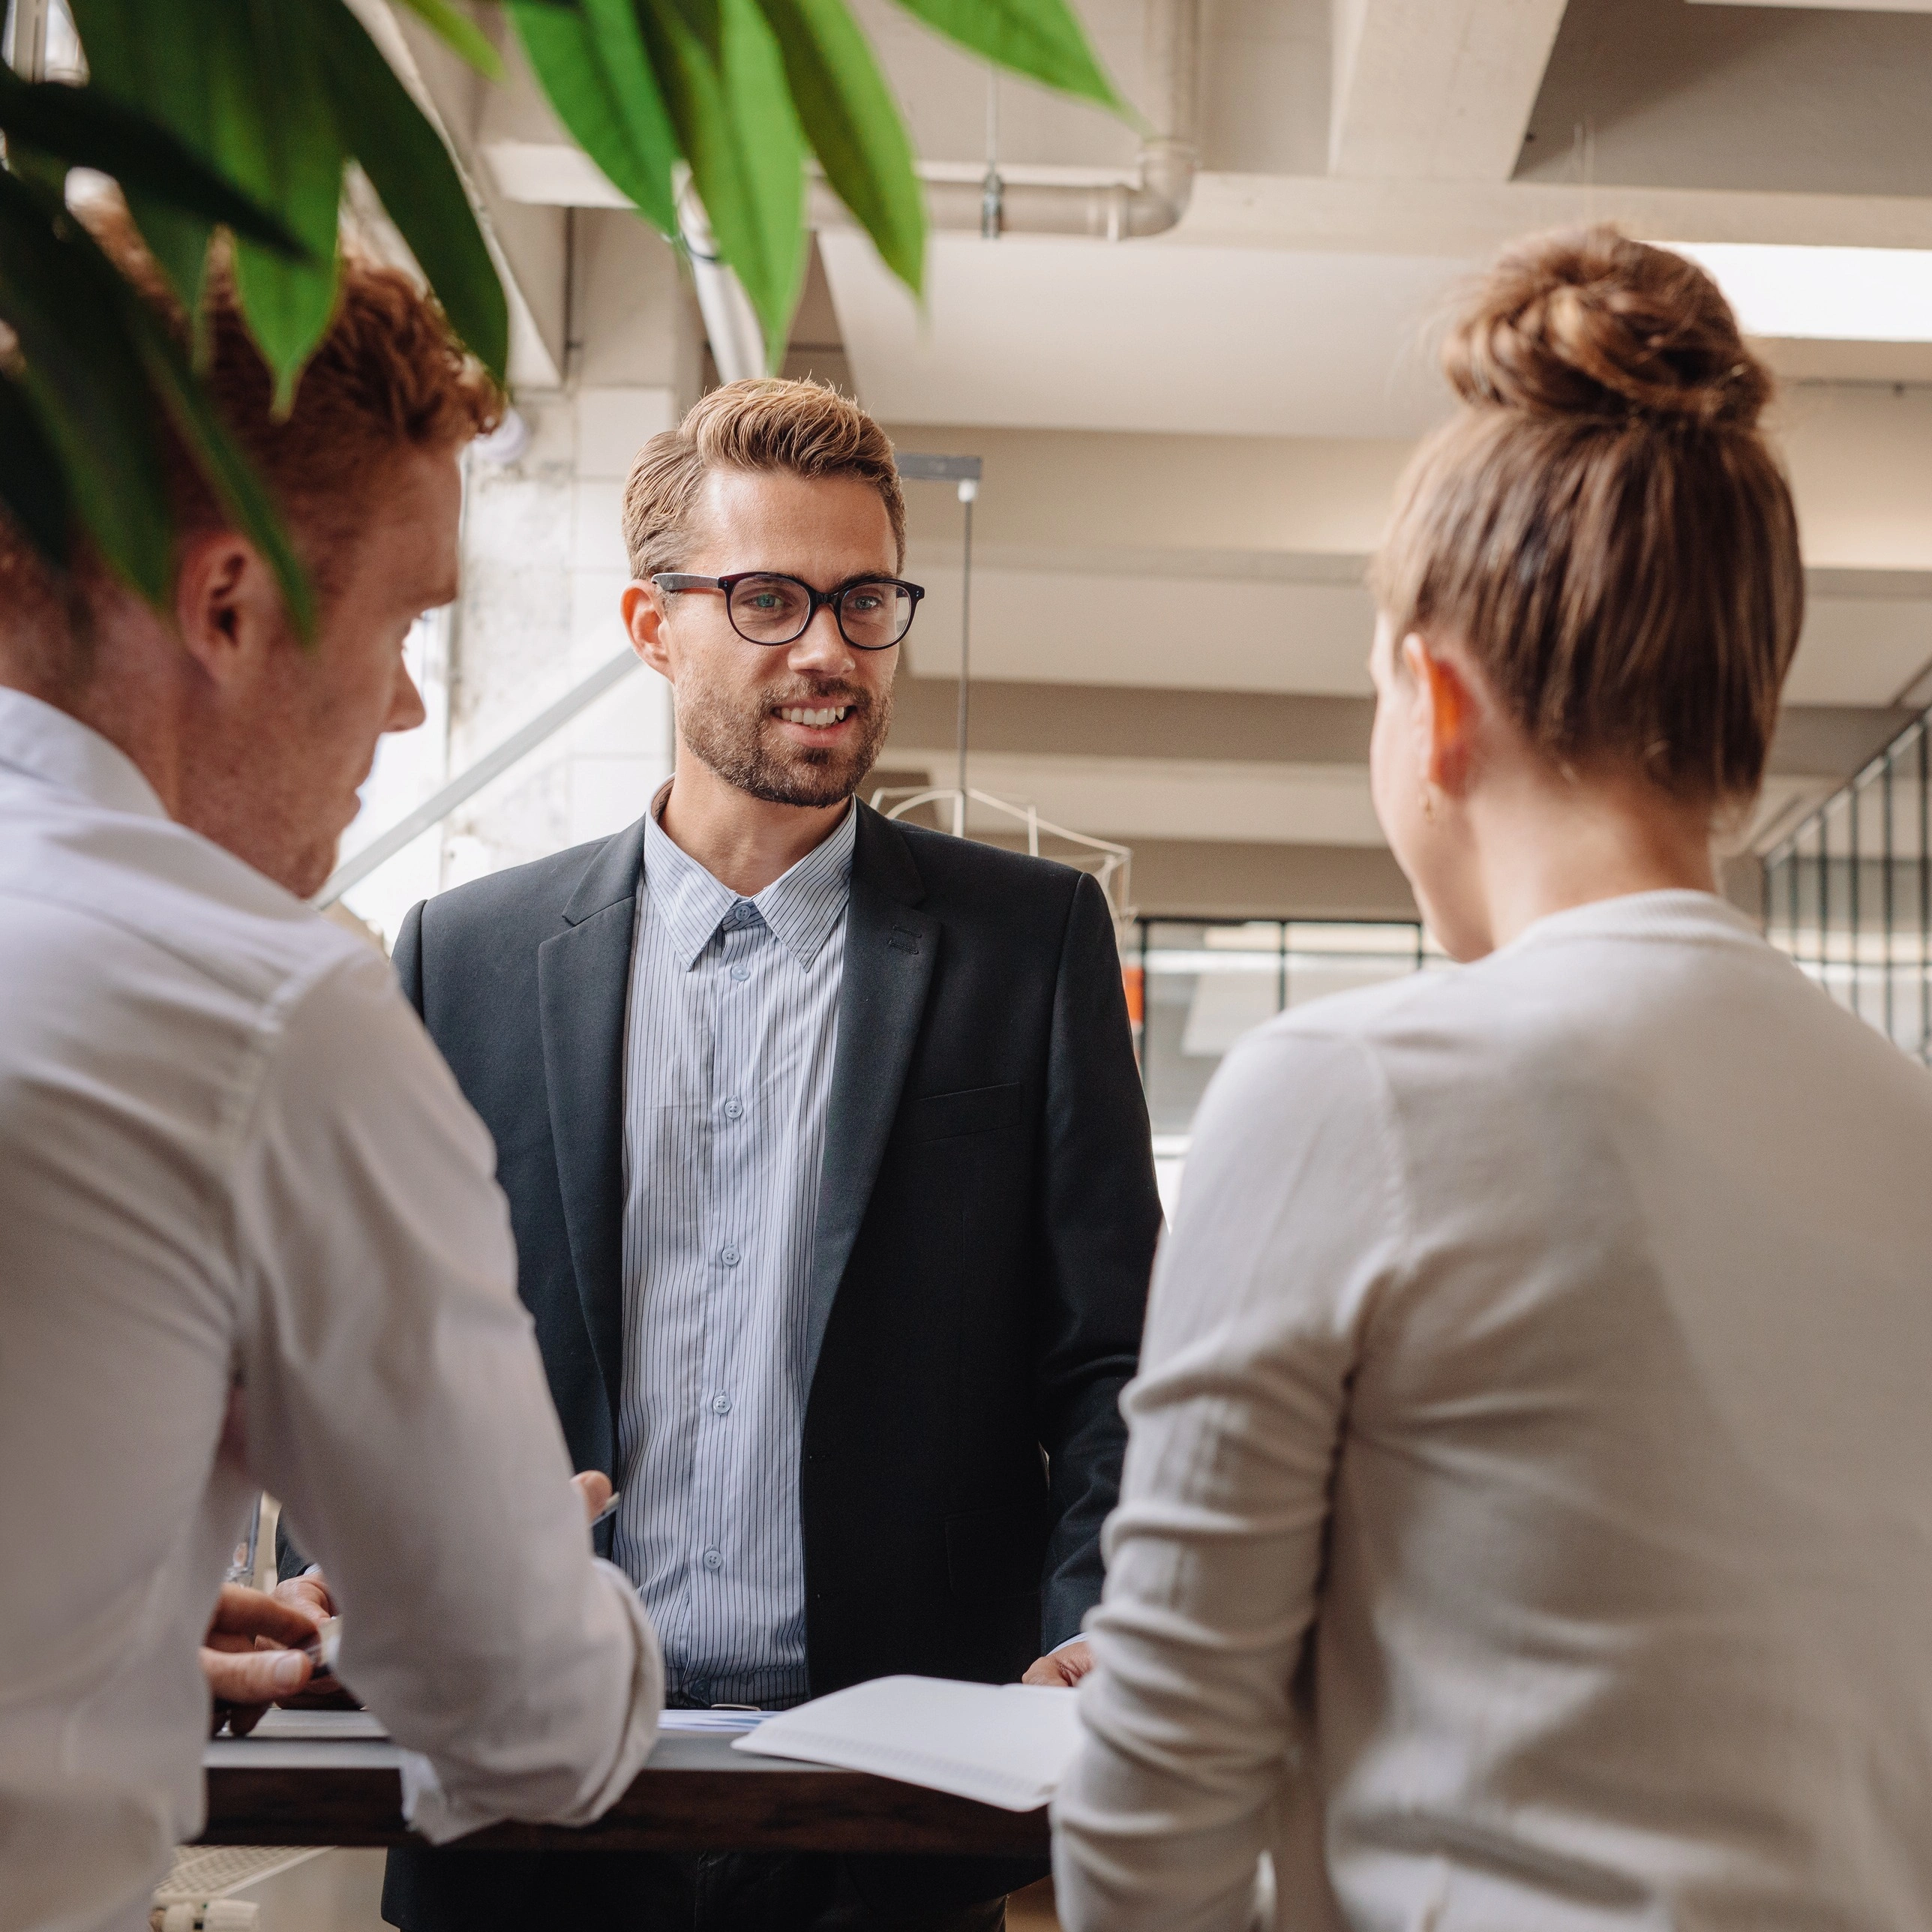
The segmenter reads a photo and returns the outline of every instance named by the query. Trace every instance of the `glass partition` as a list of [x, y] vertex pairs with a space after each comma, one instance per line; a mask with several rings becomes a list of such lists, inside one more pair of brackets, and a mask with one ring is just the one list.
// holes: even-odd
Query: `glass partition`
[[1182, 1156], [1202, 1094], [1223, 1056], [1240, 1036], [1283, 1010], [1327, 994], [1400, 977], [1444, 959], [1418, 922], [1352, 922], [1284, 920], [1231, 922], [1142, 920], [1130, 937], [1138, 946], [1128, 958], [1130, 995], [1137, 990], [1142, 1076], [1159, 1156], [1165, 1163]]
[[1764, 869], [1766, 934], [1838, 1002], [1923, 1063], [1932, 1064], [1932, 843], [1928, 822], [1932, 814], [1932, 748], [1922, 717], [1804, 822], [1767, 857]]

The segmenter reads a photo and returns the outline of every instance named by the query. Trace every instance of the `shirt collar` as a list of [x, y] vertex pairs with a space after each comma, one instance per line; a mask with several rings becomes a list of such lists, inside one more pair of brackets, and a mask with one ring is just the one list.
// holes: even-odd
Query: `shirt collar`
[[25, 692], [0, 686], [0, 764], [65, 790], [76, 793], [110, 810], [164, 818], [169, 816], [150, 783], [130, 759], [105, 737], [70, 715]]
[[[856, 812], [852, 806], [822, 842], [750, 901], [742, 900], [675, 844], [661, 827], [656, 800], [645, 823], [644, 868], [650, 907], [664, 926], [681, 966], [688, 970], [736, 908], [748, 904], [802, 967], [809, 968], [845, 910], [856, 835]], [[746, 914], [737, 913], [737, 923], [752, 923]]]

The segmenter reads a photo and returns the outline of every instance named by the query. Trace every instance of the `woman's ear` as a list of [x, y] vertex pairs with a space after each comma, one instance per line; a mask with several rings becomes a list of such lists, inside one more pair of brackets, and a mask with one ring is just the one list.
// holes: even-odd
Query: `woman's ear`
[[1401, 645], [1405, 666], [1418, 691], [1414, 726], [1422, 742], [1416, 747], [1427, 782], [1453, 796], [1460, 796], [1467, 788], [1475, 766], [1479, 704], [1468, 674], [1455, 658], [1433, 648], [1420, 634], [1411, 632]]

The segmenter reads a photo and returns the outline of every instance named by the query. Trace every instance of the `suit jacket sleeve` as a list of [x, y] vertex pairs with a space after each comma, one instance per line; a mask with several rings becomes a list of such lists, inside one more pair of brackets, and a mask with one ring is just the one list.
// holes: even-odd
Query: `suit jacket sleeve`
[[418, 902], [406, 916], [392, 950], [392, 962], [404, 994], [420, 1018], [423, 1016], [424, 1004], [422, 971], [422, 928], [425, 902]]
[[1042, 1588], [1042, 1646], [1050, 1648], [1078, 1633], [1084, 1614], [1100, 1600], [1100, 1528], [1118, 1498], [1126, 1435], [1119, 1395], [1135, 1372], [1160, 1214], [1146, 1106], [1134, 1055], [1117, 946], [1106, 902], [1095, 880], [1083, 877], [1074, 893], [1058, 968], [1045, 1094], [1041, 1243], [1043, 1270], [1035, 1381], [1039, 1438], [1048, 1456], [1052, 1517]]

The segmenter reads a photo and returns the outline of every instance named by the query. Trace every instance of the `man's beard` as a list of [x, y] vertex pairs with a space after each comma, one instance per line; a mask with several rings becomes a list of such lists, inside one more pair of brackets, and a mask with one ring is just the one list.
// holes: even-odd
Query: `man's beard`
[[[777, 694], [762, 692], [755, 701], [704, 686], [680, 689], [676, 716], [681, 735], [694, 754], [725, 782], [763, 802], [800, 807], [826, 807], [849, 798], [872, 767], [890, 724], [892, 706], [890, 688], [876, 694], [836, 680]], [[773, 706], [821, 708], [851, 706], [856, 730], [849, 746], [802, 747], [784, 741]]]

